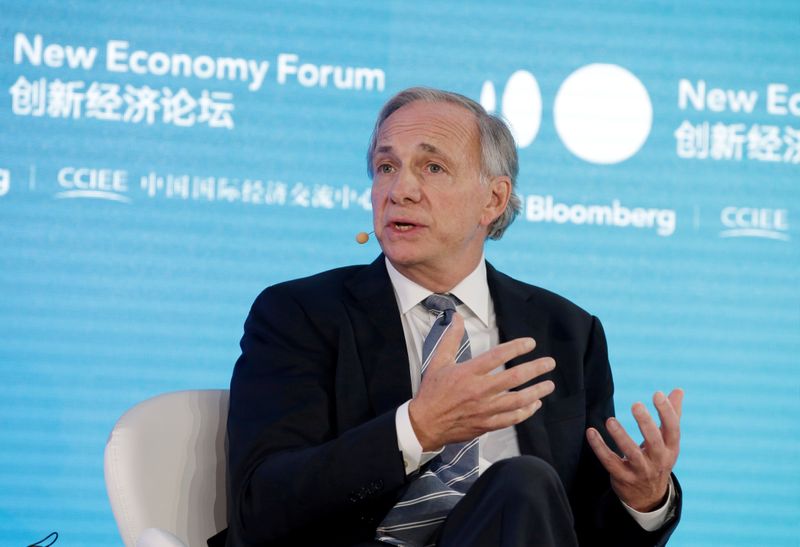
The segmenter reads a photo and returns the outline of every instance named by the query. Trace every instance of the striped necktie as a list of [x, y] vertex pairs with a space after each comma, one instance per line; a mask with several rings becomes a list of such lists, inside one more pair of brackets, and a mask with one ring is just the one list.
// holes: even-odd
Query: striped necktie
[[[387, 515], [377, 530], [377, 539], [389, 544], [414, 547], [432, 545], [437, 531], [451, 510], [478, 477], [478, 438], [471, 441], [446, 445], [442, 452], [429, 461], [409, 485], [400, 500]], [[423, 305], [437, 318], [423, 343], [421, 373], [423, 377], [435, 350], [451, 323], [455, 308], [454, 298], [446, 295], [434, 294], [424, 300]], [[469, 339], [465, 330], [455, 362], [462, 362], [471, 358]]]

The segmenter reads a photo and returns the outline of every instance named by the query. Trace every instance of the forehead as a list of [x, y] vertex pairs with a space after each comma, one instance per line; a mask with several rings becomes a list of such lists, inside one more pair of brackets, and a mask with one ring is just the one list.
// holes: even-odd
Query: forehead
[[390, 115], [383, 123], [378, 133], [377, 144], [379, 149], [388, 146], [394, 148], [401, 145], [406, 145], [425, 150], [431, 147], [445, 151], [473, 151], [479, 149], [478, 129], [475, 115], [464, 107], [452, 103], [415, 101], [402, 107]]

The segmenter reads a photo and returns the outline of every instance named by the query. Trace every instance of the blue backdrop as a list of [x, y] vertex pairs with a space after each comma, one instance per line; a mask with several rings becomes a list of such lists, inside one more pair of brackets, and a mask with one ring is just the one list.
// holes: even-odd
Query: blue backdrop
[[628, 408], [657, 389], [686, 388], [682, 449], [677, 471], [685, 491], [685, 509], [673, 545], [796, 545], [800, 534], [800, 304], [797, 218], [800, 192], [800, 4], [791, 0], [682, 2], [394, 2], [180, 3], [0, 2], [0, 461], [0, 545], [25, 545], [57, 529], [65, 546], [120, 544], [105, 492], [101, 465], [106, 437], [118, 417], [135, 402], [168, 390], [228, 387], [242, 324], [254, 296], [266, 285], [337, 266], [371, 261], [379, 251], [374, 241], [358, 247], [352, 235], [372, 225], [364, 155], [374, 116], [390, 94], [411, 85], [430, 85], [464, 93], [509, 119], [519, 146], [524, 211], [502, 241], [488, 244], [487, 256], [501, 271], [563, 294], [602, 318], [607, 331], [623, 423], [633, 428]]

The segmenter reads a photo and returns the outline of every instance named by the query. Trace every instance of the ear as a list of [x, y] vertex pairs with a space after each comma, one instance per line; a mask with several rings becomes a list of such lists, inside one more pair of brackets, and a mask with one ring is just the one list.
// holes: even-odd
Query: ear
[[481, 217], [481, 225], [488, 226], [502, 214], [506, 207], [510, 198], [512, 185], [509, 177], [505, 176], [499, 176], [490, 178], [489, 187], [488, 198]]

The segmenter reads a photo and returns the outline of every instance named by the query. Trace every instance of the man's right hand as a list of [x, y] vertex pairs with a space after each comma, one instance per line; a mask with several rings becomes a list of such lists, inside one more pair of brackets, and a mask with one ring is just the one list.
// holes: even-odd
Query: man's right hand
[[519, 338], [499, 345], [476, 357], [458, 364], [455, 359], [463, 336], [464, 324], [461, 316], [455, 312], [450, 327], [443, 336], [430, 361], [416, 396], [409, 404], [409, 415], [413, 429], [424, 451], [436, 451], [446, 444], [471, 440], [487, 432], [502, 429], [519, 423], [533, 415], [542, 405], [541, 399], [552, 392], [555, 387], [552, 381], [542, 381], [518, 391], [509, 391], [553, 369], [556, 361], [549, 357], [544, 357], [492, 374], [493, 370], [518, 356], [531, 352], [535, 346], [533, 338]]

